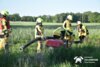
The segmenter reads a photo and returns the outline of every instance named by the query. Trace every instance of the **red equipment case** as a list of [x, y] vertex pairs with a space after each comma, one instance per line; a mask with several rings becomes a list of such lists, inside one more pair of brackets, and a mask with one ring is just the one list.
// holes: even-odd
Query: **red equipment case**
[[50, 39], [46, 41], [46, 46], [51, 47], [58, 47], [63, 45], [65, 43], [61, 40], [54, 39]]

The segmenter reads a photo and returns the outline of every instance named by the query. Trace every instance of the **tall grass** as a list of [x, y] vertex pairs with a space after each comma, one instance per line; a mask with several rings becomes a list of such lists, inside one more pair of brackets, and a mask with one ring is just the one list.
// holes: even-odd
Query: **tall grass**
[[[84, 44], [73, 44], [71, 48], [67, 48], [61, 47], [57, 48], [52, 51], [51, 51], [44, 47], [43, 52], [39, 54], [36, 53], [36, 49], [37, 43], [35, 43], [30, 46], [26, 49], [24, 50], [26, 51], [22, 52], [19, 50], [20, 46], [24, 45], [25, 44], [31, 40], [34, 39], [34, 26], [28, 27], [19, 26], [15, 27], [17, 25], [13, 26], [12, 33], [9, 39], [9, 54], [5, 54], [3, 50], [0, 51], [0, 67], [100, 67], [100, 53], [99, 54], [100, 48], [100, 31], [97, 27], [97, 29], [89, 29], [90, 34], [89, 37], [88, 41], [83, 43]], [[73, 58], [76, 56], [84, 56], [82, 57], [89, 56], [93, 56], [94, 58], [98, 58], [99, 60], [99, 61], [94, 64], [88, 64], [84, 63], [80, 64], [75, 64], [75, 62]], [[45, 32], [45, 36], [52, 36], [52, 32], [55, 28], [55, 26], [52, 26], [52, 29], [51, 29], [46, 26], [44, 27], [46, 27]], [[76, 39], [77, 37], [77, 33], [75, 33], [76, 35]], [[45, 47], [45, 43], [44, 41], [44, 45]], [[74, 30], [75, 32], [77, 31], [75, 30]]]

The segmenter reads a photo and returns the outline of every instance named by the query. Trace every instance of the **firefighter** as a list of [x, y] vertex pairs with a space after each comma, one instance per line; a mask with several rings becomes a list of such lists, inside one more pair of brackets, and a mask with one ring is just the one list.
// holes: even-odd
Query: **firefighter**
[[62, 35], [61, 37], [61, 31], [64, 29], [61, 27], [59, 27], [53, 31], [53, 35], [54, 39], [61, 39]]
[[64, 21], [63, 26], [63, 27], [65, 31], [61, 33], [66, 33], [67, 31], [67, 34], [71, 36], [73, 34], [72, 31], [72, 27], [71, 22], [73, 18], [72, 15], [68, 15], [66, 20]]
[[82, 43], [89, 33], [87, 27], [86, 29], [86, 25], [85, 27], [81, 22], [82, 21], [77, 21], [77, 26], [79, 39], [80, 43]]
[[0, 24], [0, 49], [4, 48], [7, 53], [8, 49], [8, 40], [9, 34], [11, 31], [11, 30], [8, 17], [9, 13], [8, 11], [4, 10], [2, 11], [1, 11]]
[[[37, 18], [36, 22], [35, 31], [35, 38], [43, 38], [43, 35], [44, 31], [42, 23], [44, 21], [40, 18]], [[37, 50], [37, 54], [39, 51], [40, 53], [43, 47], [42, 42], [43, 41], [38, 41]]]
[[72, 15], [68, 15], [66, 20], [64, 21], [63, 25], [64, 31], [61, 32], [62, 36], [62, 39], [64, 39], [68, 40], [69, 44], [71, 45], [73, 41], [74, 37], [74, 35], [72, 31], [72, 27], [71, 23], [73, 19]]
[[71, 22], [73, 18], [72, 15], [68, 15], [66, 20], [65, 20], [63, 24], [63, 28], [68, 31], [71, 36], [72, 33], [72, 27]]

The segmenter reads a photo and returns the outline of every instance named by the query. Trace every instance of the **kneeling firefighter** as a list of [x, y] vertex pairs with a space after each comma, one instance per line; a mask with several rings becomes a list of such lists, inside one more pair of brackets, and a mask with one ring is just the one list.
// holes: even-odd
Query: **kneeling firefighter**
[[4, 48], [7, 53], [8, 49], [8, 40], [9, 34], [11, 31], [10, 24], [9, 23], [9, 19], [7, 18], [9, 14], [9, 12], [5, 10], [3, 11], [1, 11], [0, 25], [0, 49]]
[[53, 37], [56, 39], [61, 39], [62, 38], [61, 33], [62, 30], [65, 30], [61, 27], [59, 27], [53, 31]]
[[86, 26], [85, 26], [80, 22], [82, 21], [77, 21], [77, 26], [79, 38], [80, 43], [82, 43], [89, 33], [88, 28], [87, 30]]
[[[58, 39], [59, 46], [62, 45], [66, 46], [67, 45], [68, 47], [68, 41], [63, 38], [64, 37], [62, 31], [64, 30], [63, 27], [59, 27], [53, 31], [53, 35], [54, 39]], [[57, 46], [58, 46], [58, 45], [57, 44]]]
[[[44, 31], [42, 23], [44, 21], [40, 18], [37, 18], [36, 22], [35, 31], [35, 38], [43, 38], [43, 35]], [[40, 40], [38, 41], [37, 52], [41, 52], [42, 48], [43, 44], [42, 46], [42, 41]]]
[[[71, 36], [70, 35], [68, 35], [69, 33], [67, 33], [63, 27], [59, 27], [53, 31], [53, 37], [54, 39], [58, 39], [60, 43], [61, 42], [62, 43], [63, 40], [63, 45], [66, 47], [67, 46], [67, 47], [70, 47], [72, 43], [73, 40], [71, 40]], [[62, 41], [60, 41], [61, 39]], [[70, 38], [68, 39], [68, 38]], [[67, 39], [66, 39], [67, 38]], [[69, 40], [70, 39], [70, 40]]]

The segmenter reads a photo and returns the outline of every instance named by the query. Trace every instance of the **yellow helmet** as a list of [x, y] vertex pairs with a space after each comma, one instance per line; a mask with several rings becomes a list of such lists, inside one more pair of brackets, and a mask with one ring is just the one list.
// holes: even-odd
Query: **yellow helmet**
[[67, 19], [72, 20], [73, 19], [72, 15], [68, 15], [67, 18]]
[[36, 22], [41, 23], [43, 20], [41, 18], [37, 18]]
[[5, 10], [1, 11], [1, 14], [5, 16], [8, 16], [9, 14], [9, 12]]

